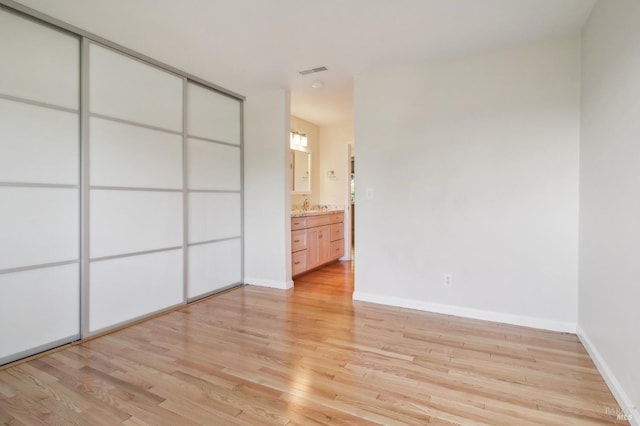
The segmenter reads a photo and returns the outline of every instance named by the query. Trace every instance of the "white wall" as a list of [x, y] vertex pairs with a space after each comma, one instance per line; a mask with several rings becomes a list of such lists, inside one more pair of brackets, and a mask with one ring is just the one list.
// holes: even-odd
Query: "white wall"
[[[580, 39], [575, 37], [358, 76], [355, 80], [355, 133], [357, 142], [356, 193], [356, 299], [365, 300], [558, 330], [575, 331], [577, 308], [578, 148], [579, 141]], [[443, 286], [443, 272], [453, 275], [453, 288]], [[372, 189], [374, 200], [366, 200], [367, 189]]]
[[633, 413], [636, 424], [640, 424], [640, 311], [638, 304], [640, 297], [640, 162], [640, 3], [632, 0], [620, 0], [615, 2], [601, 1], [597, 3], [583, 33], [582, 112], [580, 170], [580, 242], [579, 333], [616, 395], [623, 409]]
[[[320, 151], [319, 176], [320, 192], [321, 196], [320, 200], [320, 204], [336, 205], [340, 207], [344, 207], [348, 197], [348, 191], [350, 179], [350, 175], [348, 153], [348, 145], [354, 143], [354, 137], [353, 122], [350, 121], [342, 123], [337, 123], [333, 125], [320, 127]], [[335, 178], [331, 178], [326, 173], [331, 170], [335, 171]]]
[[292, 288], [290, 256], [290, 218], [289, 133], [290, 129], [289, 92], [276, 90], [248, 95], [245, 102], [244, 177], [245, 283], [280, 288]]

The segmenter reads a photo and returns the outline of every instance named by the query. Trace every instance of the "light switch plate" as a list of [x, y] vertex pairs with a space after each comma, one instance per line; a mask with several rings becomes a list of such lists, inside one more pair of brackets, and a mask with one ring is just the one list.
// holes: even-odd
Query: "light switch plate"
[[374, 192], [372, 188], [367, 188], [366, 191], [366, 199], [369, 200], [373, 200], [374, 198]]

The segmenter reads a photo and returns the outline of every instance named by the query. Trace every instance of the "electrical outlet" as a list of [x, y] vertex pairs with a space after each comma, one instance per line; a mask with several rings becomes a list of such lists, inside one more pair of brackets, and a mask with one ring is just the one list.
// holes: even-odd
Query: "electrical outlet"
[[452, 279], [452, 275], [447, 273], [443, 274], [443, 284], [445, 287], [449, 287], [449, 288], [453, 286]]

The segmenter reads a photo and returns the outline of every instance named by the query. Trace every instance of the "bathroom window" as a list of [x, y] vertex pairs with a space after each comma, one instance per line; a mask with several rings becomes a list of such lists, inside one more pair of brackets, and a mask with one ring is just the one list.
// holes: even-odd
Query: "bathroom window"
[[295, 131], [291, 131], [290, 134], [290, 144], [291, 148], [306, 148], [308, 143], [306, 134], [300, 133]]

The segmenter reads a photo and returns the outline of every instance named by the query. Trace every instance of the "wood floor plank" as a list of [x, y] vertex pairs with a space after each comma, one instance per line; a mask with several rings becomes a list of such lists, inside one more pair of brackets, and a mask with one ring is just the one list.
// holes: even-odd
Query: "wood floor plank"
[[576, 335], [352, 301], [353, 273], [350, 262], [339, 262], [297, 278], [294, 289], [288, 291], [246, 286], [215, 296], [170, 313], [0, 371], [0, 424], [159, 425], [356, 425], [582, 425], [627, 424], [613, 415], [621, 410]]

